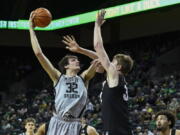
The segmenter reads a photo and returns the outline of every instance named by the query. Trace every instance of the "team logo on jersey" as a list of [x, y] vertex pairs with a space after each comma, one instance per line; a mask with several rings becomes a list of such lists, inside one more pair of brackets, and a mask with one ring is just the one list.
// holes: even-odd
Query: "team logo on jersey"
[[78, 79], [73, 77], [71, 78], [65, 78], [66, 82], [67, 90], [66, 88], [66, 93], [64, 94], [64, 98], [79, 98], [80, 96], [78, 93], [77, 88], [78, 90]]

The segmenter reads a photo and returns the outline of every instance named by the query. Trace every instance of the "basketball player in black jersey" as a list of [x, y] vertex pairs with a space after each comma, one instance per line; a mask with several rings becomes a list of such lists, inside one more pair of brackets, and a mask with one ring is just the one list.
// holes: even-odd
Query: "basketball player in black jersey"
[[21, 135], [34, 135], [35, 133], [34, 134], [36, 121], [34, 118], [27, 118], [24, 123], [25, 127], [25, 131], [26, 130], [24, 133], [18, 134]]
[[[95, 128], [86, 124], [85, 121], [85, 120], [83, 117], [81, 121], [82, 121], [82, 127], [80, 133], [80, 135], [99, 135]], [[36, 134], [34, 135], [47, 135], [48, 125], [49, 127], [49, 122], [47, 123], [45, 123], [40, 126], [37, 130]]]
[[175, 122], [175, 116], [173, 115], [174, 114], [168, 111], [161, 111], [157, 113], [155, 119], [156, 117], [156, 125], [158, 133], [158, 135], [180, 135], [180, 130], [177, 130], [173, 129]]
[[104, 135], [130, 135], [132, 134], [130, 128], [129, 120], [128, 105], [127, 103], [128, 99], [128, 90], [126, 86], [125, 75], [127, 75], [131, 70], [133, 66], [133, 62], [132, 58], [128, 55], [122, 54], [116, 54], [113, 58], [112, 62], [110, 61], [108, 56], [104, 48], [101, 33], [101, 27], [104, 22], [105, 22], [104, 18], [106, 11], [102, 10], [98, 12], [97, 17], [95, 24], [94, 31], [94, 48], [101, 63], [105, 70], [107, 74], [106, 81], [104, 84], [102, 96], [102, 116], [104, 131]]
[[103, 89], [102, 100], [102, 114], [104, 129], [104, 135], [131, 135], [130, 127], [129, 122], [129, 117], [127, 101], [128, 101], [128, 90], [126, 86], [126, 82], [124, 76], [130, 72], [133, 66], [133, 61], [130, 56], [122, 54], [119, 54], [115, 55], [112, 62], [110, 62], [109, 58], [107, 55], [103, 46], [103, 43], [101, 35], [101, 25], [105, 22], [104, 18], [105, 12], [106, 11], [102, 10], [98, 13], [97, 19], [95, 23], [94, 36], [94, 47], [96, 51], [96, 52], [91, 51], [78, 46], [73, 36], [65, 36], [63, 41], [67, 46], [66, 48], [73, 52], [75, 52], [83, 54], [93, 59], [98, 58], [99, 58], [100, 61], [104, 69], [106, 70], [107, 74], [107, 78]]

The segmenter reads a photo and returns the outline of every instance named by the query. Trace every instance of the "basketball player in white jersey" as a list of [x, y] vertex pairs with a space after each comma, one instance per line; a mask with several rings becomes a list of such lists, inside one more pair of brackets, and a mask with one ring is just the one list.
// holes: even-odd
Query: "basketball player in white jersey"
[[79, 135], [80, 129], [81, 129], [81, 125], [80, 118], [81, 118], [84, 111], [87, 100], [87, 90], [85, 84], [93, 77], [95, 73], [96, 67], [99, 63], [95, 60], [92, 65], [85, 71], [79, 76], [77, 75], [80, 70], [80, 65], [79, 61], [77, 57], [72, 55], [67, 55], [61, 59], [62, 60], [58, 63], [59, 69], [59, 70], [54, 67], [48, 59], [43, 53], [41, 49], [34, 30], [33, 18], [34, 16], [32, 11], [29, 21], [30, 25], [30, 30], [29, 28], [31, 41], [33, 51], [34, 51], [35, 55], [43, 68], [47, 73], [53, 82], [55, 90], [55, 106], [56, 114], [51, 118], [48, 129], [47, 135]]
[[35, 129], [35, 126], [36, 122], [34, 118], [27, 118], [24, 123], [25, 125], [25, 130], [27, 130], [23, 133], [19, 134], [20, 135], [35, 135], [35, 131], [34, 133]]

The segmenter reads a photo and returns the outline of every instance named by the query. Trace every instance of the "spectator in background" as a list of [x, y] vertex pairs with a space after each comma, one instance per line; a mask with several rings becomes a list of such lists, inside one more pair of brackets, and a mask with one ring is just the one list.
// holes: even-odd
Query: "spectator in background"
[[173, 98], [169, 105], [168, 104], [168, 109], [175, 113], [176, 113], [177, 108], [180, 106], [180, 105], [176, 98]]
[[180, 130], [173, 129], [173, 128], [175, 124], [175, 118], [174, 114], [169, 111], [161, 111], [157, 113], [155, 119], [156, 117], [156, 122], [157, 130], [159, 134], [157, 135], [180, 135]]
[[34, 135], [35, 134], [35, 130], [36, 120], [33, 118], [27, 118], [24, 123], [26, 125], [24, 127], [26, 131], [24, 133], [18, 134], [21, 135]]

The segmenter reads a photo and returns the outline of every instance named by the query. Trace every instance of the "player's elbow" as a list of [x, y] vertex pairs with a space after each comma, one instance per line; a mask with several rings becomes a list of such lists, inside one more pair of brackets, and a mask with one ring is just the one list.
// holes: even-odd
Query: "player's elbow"
[[41, 57], [43, 55], [42, 51], [36, 51], [35, 53], [36, 57]]

